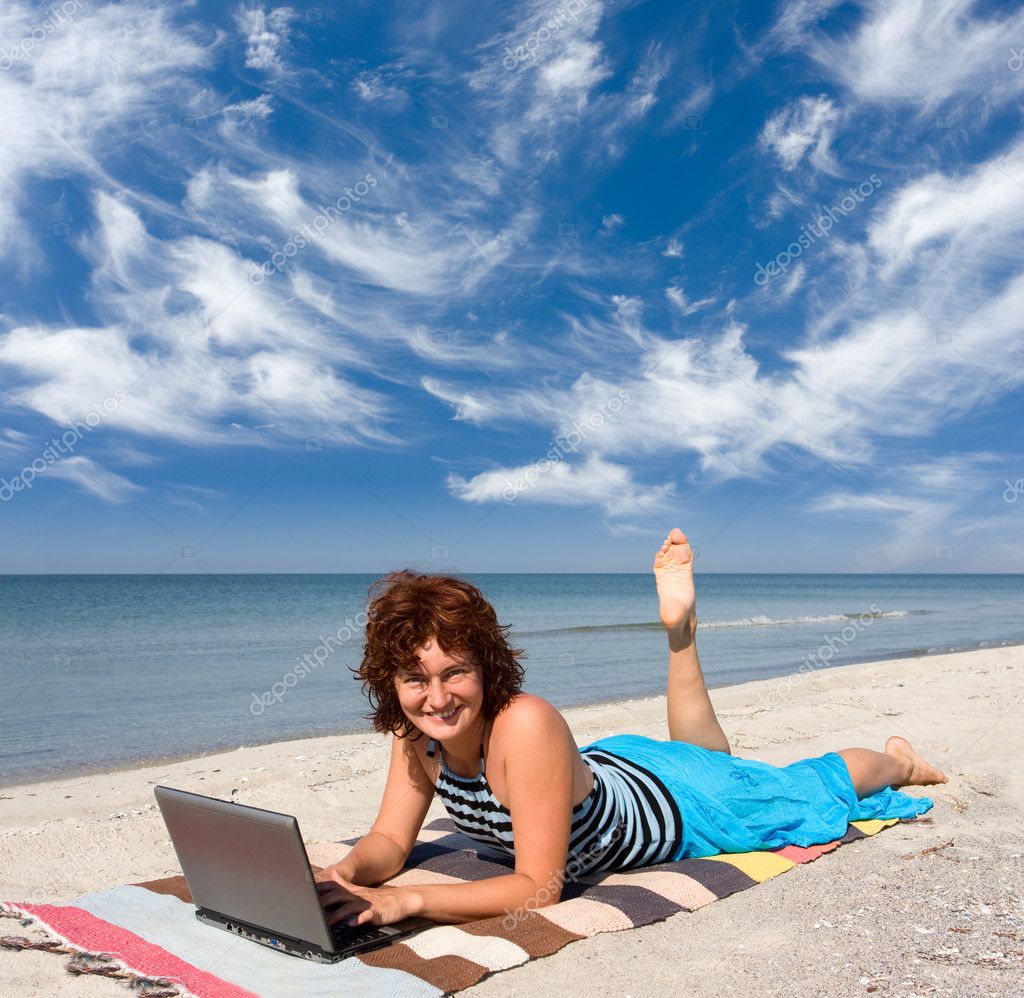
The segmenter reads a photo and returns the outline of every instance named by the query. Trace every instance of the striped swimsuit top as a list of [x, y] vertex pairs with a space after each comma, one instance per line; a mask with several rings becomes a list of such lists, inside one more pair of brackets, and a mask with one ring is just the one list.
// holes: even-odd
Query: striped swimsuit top
[[[668, 861], [678, 852], [682, 842], [682, 821], [678, 805], [660, 779], [643, 767], [602, 749], [586, 749], [581, 754], [594, 775], [594, 785], [588, 796], [573, 809], [566, 867], [567, 876], [601, 871], [620, 870]], [[435, 789], [457, 829], [471, 839], [514, 855], [514, 839], [510, 811], [495, 798], [486, 780], [483, 743], [478, 776], [467, 779], [450, 771], [441, 748], [441, 770]], [[426, 754], [433, 758], [439, 744], [430, 738]]]

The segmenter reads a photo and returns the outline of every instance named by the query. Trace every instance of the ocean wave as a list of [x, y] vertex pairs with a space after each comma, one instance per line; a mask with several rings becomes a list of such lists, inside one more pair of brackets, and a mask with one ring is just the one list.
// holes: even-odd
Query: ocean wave
[[[832, 614], [774, 618], [764, 615], [756, 615], [735, 620], [713, 621], [701, 621], [698, 625], [698, 630], [757, 627], [794, 626], [828, 623], [839, 623], [857, 620], [883, 618], [899, 618], [933, 612], [928, 610], [869, 610]], [[663, 631], [663, 625], [659, 622], [631, 622], [627, 623], [577, 626], [514, 632], [515, 636], [520, 638], [546, 636], [558, 634], [580, 634], [616, 631]]]
[[787, 626], [845, 622], [855, 620], [886, 618], [902, 618], [913, 614], [926, 613], [931, 611], [889, 610], [873, 611], [873, 609], [859, 612], [801, 616], [784, 618], [771, 618], [765, 615], [760, 615], [729, 621], [706, 621], [698, 624], [698, 629], [771, 626]]

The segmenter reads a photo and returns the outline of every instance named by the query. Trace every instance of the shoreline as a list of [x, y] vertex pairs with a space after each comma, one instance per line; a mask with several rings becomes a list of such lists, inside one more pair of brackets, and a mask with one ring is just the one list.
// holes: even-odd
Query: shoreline
[[[951, 778], [947, 785], [910, 790], [936, 801], [926, 820], [901, 826], [691, 914], [682, 913], [641, 929], [597, 936], [484, 980], [465, 993], [472, 998], [577, 991], [582, 968], [602, 983], [597, 993], [653, 996], [678, 992], [800, 994], [804, 998], [871, 991], [893, 995], [914, 993], [1013, 994], [1024, 971], [1024, 891], [1024, 770], [1024, 731], [1016, 721], [1024, 704], [1024, 645], [944, 655], [861, 663], [716, 688], [711, 697], [735, 754], [781, 765], [855, 744], [880, 748], [888, 735], [901, 734]], [[305, 843], [334, 842], [365, 834], [377, 814], [390, 754], [387, 737], [367, 732], [277, 742], [126, 770], [19, 785], [0, 792], [0, 900], [64, 902], [87, 893], [177, 874], [178, 864], [152, 794], [157, 782], [298, 817]], [[123, 984], [104, 978], [70, 978], [60, 954], [4, 950], [0, 952], [0, 992], [39, 997], [63, 993], [113, 997], [124, 993]], [[659, 696], [569, 708], [563, 712], [578, 745], [624, 731], [665, 739], [665, 697]], [[446, 813], [435, 798], [425, 821]]]
[[[118, 774], [202, 760], [231, 753], [288, 744], [358, 736], [385, 736], [368, 725], [317, 733], [303, 733], [281, 738], [183, 752], [116, 763], [78, 767], [32, 779], [10, 783], [0, 776], [0, 802], [5, 792], [52, 783]], [[742, 686], [786, 681], [796, 677], [805, 677], [813, 674], [889, 662], [895, 663], [994, 650], [1013, 649], [1024, 651], [1024, 642], [1007, 642], [980, 642], [977, 646], [945, 650], [906, 653], [895, 657], [867, 658], [827, 665], [815, 670], [796, 669], [792, 672], [780, 673], [757, 679], [741, 679], [734, 682], [708, 683], [709, 691], [731, 690]], [[651, 693], [632, 697], [618, 697], [557, 708], [564, 714], [602, 708], [609, 708], [628, 703], [645, 703], [662, 698], [664, 694]]]

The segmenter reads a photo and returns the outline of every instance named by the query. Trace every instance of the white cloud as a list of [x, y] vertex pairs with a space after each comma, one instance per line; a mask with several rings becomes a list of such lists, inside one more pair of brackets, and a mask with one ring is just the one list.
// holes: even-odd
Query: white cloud
[[692, 128], [693, 118], [700, 119], [702, 114], [710, 107], [715, 91], [715, 85], [712, 81], [696, 82], [690, 93], [675, 106], [666, 124], [669, 128], [677, 127], [681, 125]]
[[690, 301], [684, 291], [675, 284], [664, 289], [666, 296], [675, 308], [679, 310], [684, 316], [688, 316], [698, 311], [702, 308], [715, 302], [716, 298], [712, 296], [696, 301]]
[[1003, 257], [1012, 244], [1019, 247], [1024, 230], [1021, 220], [1024, 213], [1024, 139], [1009, 149], [959, 176], [933, 172], [908, 184], [891, 198], [884, 213], [869, 228], [870, 245], [882, 256], [887, 273], [913, 262], [920, 263], [924, 251], [935, 248], [950, 261], [983, 246]]
[[599, 158], [603, 161], [621, 156], [625, 149], [626, 132], [634, 131], [657, 103], [659, 86], [668, 74], [670, 58], [659, 44], [652, 44], [645, 53], [624, 90], [616, 93], [604, 93], [599, 97], [592, 117], [603, 119], [603, 123], [595, 123], [592, 127], [600, 134], [603, 146]]
[[863, 19], [851, 35], [837, 40], [815, 35], [807, 44], [809, 53], [838, 78], [858, 98], [865, 101], [895, 100], [911, 103], [928, 108], [961, 94], [984, 94], [987, 101], [998, 103], [1021, 91], [1022, 75], [1008, 72], [1005, 65], [1012, 40], [1024, 37], [1024, 9], [984, 12], [976, 0], [869, 0]]
[[611, 234], [623, 226], [625, 221], [622, 215], [615, 213], [602, 216], [601, 230], [603, 234]]
[[454, 420], [481, 423], [489, 422], [500, 416], [506, 409], [496, 401], [490, 401], [479, 398], [469, 391], [461, 391], [453, 388], [432, 377], [423, 377], [420, 383], [428, 393], [453, 407], [455, 411]]
[[[933, 434], [937, 428], [1024, 385], [1024, 222], [1019, 191], [996, 177], [1020, 176], [1023, 142], [960, 177], [934, 173], [880, 197], [864, 243], [832, 240], [828, 269], [814, 280], [829, 287], [829, 299], [811, 335], [778, 353], [782, 363], [764, 367], [745, 344], [746, 325], [733, 318], [717, 333], [675, 341], [643, 327], [639, 297], [615, 296], [613, 322], [585, 316], [566, 316], [578, 347], [595, 344], [589, 354], [601, 375], [578, 378], [568, 393], [535, 392], [558, 400], [562, 412], [579, 415], [616, 390], [627, 392], [630, 402], [581, 448], [583, 455], [632, 464], [655, 454], [662, 463], [673, 454], [689, 454], [692, 466], [713, 479], [763, 476], [778, 456], [797, 450], [852, 467], [867, 467], [879, 447]], [[809, 270], [793, 269], [791, 280], [778, 289], [783, 298], [811, 283]], [[678, 286], [669, 299], [685, 309], [691, 304]], [[609, 495], [599, 492], [593, 499], [596, 506]], [[764, 302], [752, 294], [746, 307]], [[499, 389], [479, 399], [501, 398]]]
[[810, 28], [825, 18], [831, 10], [840, 4], [843, 0], [783, 0], [779, 8], [777, 19], [768, 33], [766, 40], [766, 46], [776, 46], [786, 49], [796, 48], [805, 42]]
[[615, 321], [619, 329], [626, 334], [637, 344], [641, 344], [644, 340], [644, 332], [642, 321], [643, 302], [639, 297], [616, 294], [611, 297], [611, 301], [614, 306], [614, 313]]
[[759, 137], [759, 142], [762, 147], [775, 153], [785, 170], [793, 170], [809, 152], [809, 159], [816, 169], [832, 174], [837, 171], [829, 148], [840, 115], [834, 103], [823, 95], [816, 97], [802, 97], [768, 119]]
[[664, 511], [666, 500], [673, 494], [674, 486], [668, 482], [655, 486], [642, 486], [636, 483], [629, 469], [591, 454], [581, 462], [573, 464], [565, 460], [544, 459], [527, 465], [482, 472], [468, 481], [456, 475], [449, 475], [448, 484], [452, 494], [465, 501], [475, 503], [498, 502], [542, 502], [565, 506], [600, 506], [609, 517], [626, 517], [646, 513], [656, 515]]
[[69, 456], [58, 461], [48, 467], [46, 475], [70, 481], [80, 489], [108, 503], [121, 504], [128, 502], [132, 497], [142, 491], [141, 487], [122, 476], [102, 467], [91, 459], [83, 456]]
[[[568, 104], [578, 111], [585, 105], [590, 90], [602, 80], [611, 75], [611, 69], [601, 64], [601, 45], [580, 39], [571, 39], [557, 56], [539, 67], [538, 90], [547, 94], [552, 103]], [[548, 111], [537, 108], [534, 113], [545, 115]]]
[[494, 119], [490, 144], [497, 160], [507, 166], [519, 165], [523, 143], [529, 143], [532, 157], [543, 161], [556, 157], [557, 131], [583, 115], [593, 89], [613, 73], [605, 61], [601, 44], [594, 39], [605, 9], [600, 0], [570, 6], [561, 0], [529, 0], [516, 11], [517, 22], [510, 30], [497, 34], [480, 45], [480, 66], [466, 78], [471, 89], [475, 92], [482, 108]]
[[262, 94], [257, 98], [228, 105], [222, 110], [225, 115], [236, 114], [245, 118], [260, 119], [267, 119], [273, 112], [273, 106], [272, 99], [269, 94]]
[[361, 72], [352, 82], [352, 87], [356, 94], [366, 103], [389, 105], [396, 108], [405, 108], [410, 102], [410, 96], [403, 88], [388, 81], [388, 77], [393, 74], [382, 68]]
[[[70, 23], [62, 23], [32, 51], [31, 58], [0, 74], [0, 106], [4, 109], [5, 137], [0, 146], [0, 176], [4, 177], [4, 194], [0, 201], [0, 258], [14, 259], [23, 273], [42, 265], [45, 259], [19, 212], [29, 198], [24, 188], [31, 180], [84, 175], [113, 188], [116, 184], [100, 163], [111, 146], [152, 139], [166, 145], [169, 133], [180, 131], [179, 117], [200, 91], [187, 74], [211, 63], [213, 49], [198, 41], [194, 30], [171, 25], [171, 12], [161, 5], [130, 1], [117, 4], [83, 4]], [[30, 37], [41, 21], [38, 4], [5, 3], [0, 14], [0, 37], [11, 39]]]
[[420, 379], [420, 384], [429, 394], [451, 406], [455, 411], [454, 419], [481, 425], [504, 421], [511, 422], [515, 421], [546, 422], [558, 419], [560, 410], [559, 398], [540, 394], [528, 389], [512, 389], [496, 394], [459, 388], [434, 377], [425, 376]]
[[289, 23], [297, 14], [291, 7], [275, 7], [268, 13], [261, 5], [257, 7], [240, 7], [236, 14], [236, 22], [246, 41], [246, 54], [245, 65], [250, 68], [270, 72], [279, 72], [283, 67], [280, 50], [288, 43]]
[[[315, 436], [344, 443], [394, 442], [386, 427], [391, 413], [382, 396], [357, 385], [345, 372], [364, 369], [369, 363], [364, 351], [334, 329], [329, 334], [305, 305], [294, 300], [288, 285], [251, 284], [252, 265], [225, 246], [193, 236], [161, 243], [148, 234], [137, 214], [115, 198], [100, 194], [96, 203], [98, 226], [95, 237], [83, 246], [94, 263], [93, 301], [107, 323], [89, 328], [35, 325], [15, 328], [0, 338], [0, 364], [15, 376], [8, 398], [57, 422], [72, 422], [119, 389], [128, 399], [105, 419], [105, 425], [138, 434], [195, 443], [266, 443], [273, 439]], [[232, 431], [228, 423], [274, 424], [275, 432]]]

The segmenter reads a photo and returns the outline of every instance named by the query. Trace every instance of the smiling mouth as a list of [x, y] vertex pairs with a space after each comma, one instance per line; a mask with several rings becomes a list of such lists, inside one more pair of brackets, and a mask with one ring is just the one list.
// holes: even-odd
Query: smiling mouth
[[444, 721], [451, 720], [461, 709], [461, 704], [445, 712], [436, 712], [428, 714], [427, 716]]

